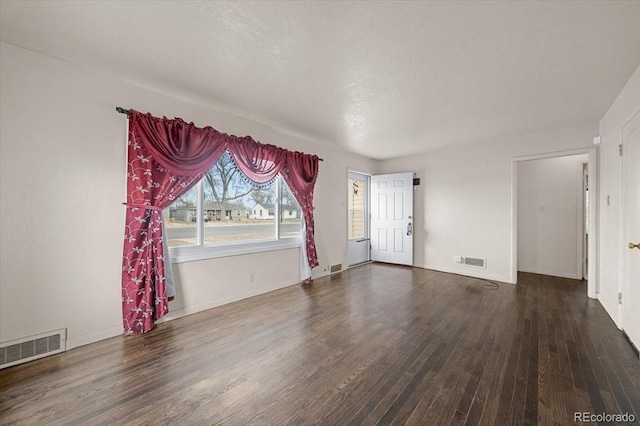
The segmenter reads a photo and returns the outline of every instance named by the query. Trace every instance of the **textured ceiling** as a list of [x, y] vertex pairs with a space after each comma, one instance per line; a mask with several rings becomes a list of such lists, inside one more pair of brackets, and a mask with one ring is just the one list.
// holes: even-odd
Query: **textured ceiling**
[[454, 144], [468, 144], [599, 121], [640, 62], [640, 1], [614, 2], [223, 2], [0, 1], [0, 37], [1, 41], [176, 94], [209, 102], [304, 135], [316, 141], [381, 160], [426, 151]]

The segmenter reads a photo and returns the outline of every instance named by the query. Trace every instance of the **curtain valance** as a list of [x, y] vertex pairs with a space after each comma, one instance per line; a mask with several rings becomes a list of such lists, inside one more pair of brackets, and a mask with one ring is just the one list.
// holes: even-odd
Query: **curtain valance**
[[280, 173], [301, 207], [303, 218], [303, 242], [301, 250], [305, 269], [302, 279], [310, 279], [311, 268], [318, 265], [314, 236], [313, 192], [318, 174], [319, 158], [315, 155], [289, 151], [272, 145], [262, 144], [249, 137], [239, 137], [219, 132], [211, 127], [199, 128], [178, 118], [173, 119], [161, 118], [131, 110], [129, 117], [129, 132], [127, 178], [127, 208], [124, 245], [122, 286], [123, 320], [125, 334], [137, 334], [152, 330], [156, 320], [168, 313], [168, 302], [170, 297], [165, 286], [167, 254], [163, 241], [163, 224], [162, 211], [197, 183], [216, 162], [225, 151], [229, 152], [237, 166], [250, 180], [259, 184], [269, 183]]
[[217, 160], [226, 148], [228, 135], [218, 132], [211, 127], [199, 128], [192, 123], [187, 123], [179, 118], [171, 119], [154, 117], [150, 114], [144, 114], [131, 110], [129, 116], [130, 130], [136, 133], [138, 141], [144, 145], [154, 161], [172, 173], [185, 176], [206, 172]]

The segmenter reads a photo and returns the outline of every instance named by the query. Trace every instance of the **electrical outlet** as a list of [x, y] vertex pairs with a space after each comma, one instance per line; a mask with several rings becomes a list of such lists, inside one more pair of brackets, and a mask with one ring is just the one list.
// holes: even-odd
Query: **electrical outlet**
[[253, 273], [249, 273], [248, 276], [248, 283], [253, 283], [254, 281], [254, 275]]
[[464, 257], [459, 256], [455, 256], [454, 259], [456, 263], [463, 263], [464, 261]]

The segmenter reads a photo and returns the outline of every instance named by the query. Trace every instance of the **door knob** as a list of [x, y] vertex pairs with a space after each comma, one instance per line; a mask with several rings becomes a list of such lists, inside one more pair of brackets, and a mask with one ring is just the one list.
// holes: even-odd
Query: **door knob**
[[411, 236], [413, 231], [413, 228], [411, 222], [409, 222], [407, 227], [407, 231], [406, 235], [409, 236]]
[[640, 249], [640, 243], [636, 243], [636, 244], [630, 242], [628, 246], [630, 250], [635, 248]]

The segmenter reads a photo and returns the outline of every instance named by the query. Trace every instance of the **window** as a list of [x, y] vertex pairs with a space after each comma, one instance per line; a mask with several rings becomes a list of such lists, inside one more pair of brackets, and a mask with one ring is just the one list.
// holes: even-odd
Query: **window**
[[353, 179], [349, 179], [348, 210], [348, 239], [364, 238], [365, 234], [365, 186], [363, 181]]
[[284, 181], [281, 179], [280, 204], [281, 208], [280, 221], [280, 236], [301, 236], [301, 220], [302, 216], [300, 208], [295, 198]]
[[300, 246], [301, 225], [299, 205], [280, 176], [268, 185], [254, 186], [243, 173], [236, 168], [230, 155], [226, 152], [196, 186], [164, 210], [165, 228], [173, 262], [188, 261], [283, 248]]
[[168, 241], [170, 247], [187, 246], [192, 246], [197, 244], [197, 216], [198, 188], [194, 187], [189, 191], [179, 198], [168, 208], [164, 210], [164, 218]]

